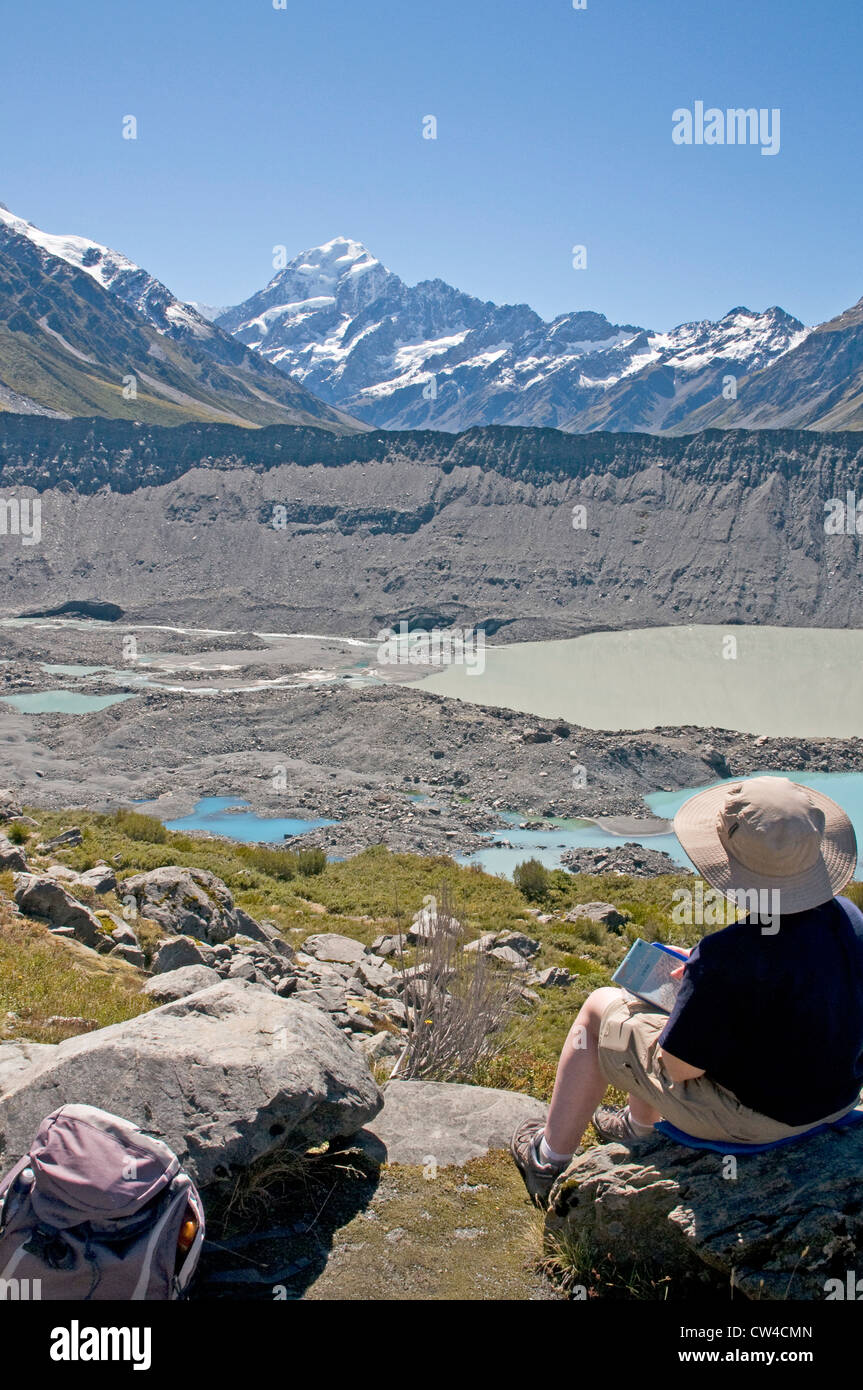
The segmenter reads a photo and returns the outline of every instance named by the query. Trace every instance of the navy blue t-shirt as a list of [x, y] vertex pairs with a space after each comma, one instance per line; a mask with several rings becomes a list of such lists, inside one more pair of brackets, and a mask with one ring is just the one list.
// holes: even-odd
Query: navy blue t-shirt
[[807, 912], [782, 916], [776, 934], [763, 933], [759, 923], [739, 922], [703, 938], [690, 956], [674, 1010], [659, 1040], [671, 1055], [705, 1071], [710, 1079], [728, 1089], [746, 1106], [791, 1126], [813, 1123], [853, 1103], [863, 1087], [863, 912], [841, 896]]

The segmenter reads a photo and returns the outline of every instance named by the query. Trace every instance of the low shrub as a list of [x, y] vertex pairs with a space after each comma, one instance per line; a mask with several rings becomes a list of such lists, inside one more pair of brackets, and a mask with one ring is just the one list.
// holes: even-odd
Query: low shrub
[[551, 873], [539, 860], [533, 858], [517, 865], [513, 873], [513, 880], [515, 885], [527, 900], [531, 902], [541, 901], [547, 894], [551, 883]]
[[236, 855], [261, 873], [280, 880], [289, 881], [297, 877], [315, 876], [321, 874], [326, 867], [326, 854], [321, 848], [301, 849], [297, 851], [252, 844], [236, 845]]
[[157, 818], [133, 811], [122, 809], [114, 813], [111, 818], [118, 831], [133, 840], [154, 844], [167, 844], [170, 838], [169, 833]]

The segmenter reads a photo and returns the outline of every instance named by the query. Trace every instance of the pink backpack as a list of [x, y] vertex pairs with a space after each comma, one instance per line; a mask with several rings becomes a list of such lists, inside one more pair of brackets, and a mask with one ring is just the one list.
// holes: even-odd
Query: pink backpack
[[30, 1150], [0, 1181], [0, 1285], [6, 1296], [78, 1301], [95, 1300], [173, 1300], [182, 1296], [197, 1265], [204, 1239], [204, 1212], [198, 1191], [170, 1148], [129, 1121], [88, 1105], [65, 1105], [42, 1121]]

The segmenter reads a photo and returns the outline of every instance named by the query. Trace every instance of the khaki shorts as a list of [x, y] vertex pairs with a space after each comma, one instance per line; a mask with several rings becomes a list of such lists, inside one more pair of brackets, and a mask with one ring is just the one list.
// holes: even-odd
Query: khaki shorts
[[643, 1100], [679, 1129], [694, 1137], [738, 1143], [766, 1143], [803, 1133], [819, 1124], [835, 1120], [852, 1108], [847, 1106], [822, 1120], [794, 1127], [770, 1118], [742, 1104], [731, 1091], [704, 1076], [682, 1082], [672, 1082], [659, 1055], [659, 1037], [669, 1017], [653, 1011], [649, 1005], [622, 991], [605, 1009], [600, 1023], [598, 1060], [601, 1071], [610, 1084]]

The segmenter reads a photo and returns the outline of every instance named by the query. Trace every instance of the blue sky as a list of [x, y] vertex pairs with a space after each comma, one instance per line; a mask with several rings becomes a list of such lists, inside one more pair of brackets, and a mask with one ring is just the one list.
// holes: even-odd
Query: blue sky
[[[758, 309], [777, 303], [811, 323], [830, 317], [863, 296], [860, 79], [863, 15], [861, 0], [594, 0], [578, 12], [569, 0], [290, 0], [277, 12], [271, 0], [89, 0], [86, 6], [46, 1], [5, 7], [0, 55], [0, 202], [50, 231], [87, 234], [128, 254], [185, 297], [219, 305], [237, 302], [270, 280], [276, 243], [294, 253], [340, 234], [357, 237], [408, 282], [437, 276], [485, 299], [528, 302], [546, 316], [581, 307], [658, 329], [744, 305]], [[768, 158], [757, 147], [675, 146], [671, 113], [698, 100], [714, 106], [781, 108], [781, 152]], [[138, 119], [138, 140], [121, 139], [122, 117]], [[587, 245], [587, 269], [573, 270], [571, 247]], [[422, 117], [437, 116], [438, 139], [422, 139]]]

